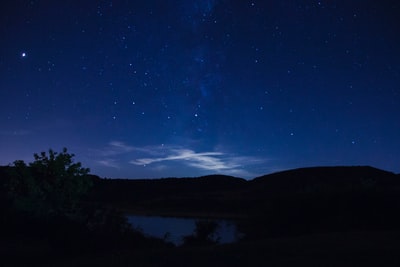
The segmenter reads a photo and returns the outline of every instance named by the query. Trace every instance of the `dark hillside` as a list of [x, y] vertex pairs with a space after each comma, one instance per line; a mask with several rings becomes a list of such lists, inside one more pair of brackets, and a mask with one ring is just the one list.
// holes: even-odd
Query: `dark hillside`
[[284, 199], [288, 200], [302, 196], [302, 198], [335, 196], [344, 194], [351, 195], [365, 193], [371, 194], [372, 192], [389, 194], [400, 191], [400, 181], [399, 176], [389, 172], [366, 166], [359, 167], [324, 167], [304, 168], [285, 171], [262, 176], [249, 181], [229, 176], [213, 175], [196, 178], [180, 178], [146, 179], [135, 180], [129, 179], [97, 179], [92, 197], [98, 201], [109, 203], [130, 210], [146, 210], [151, 213], [157, 211], [179, 211], [184, 212], [195, 211], [232, 212], [241, 214], [264, 207], [271, 199]]
[[96, 181], [95, 185], [95, 189], [92, 197], [98, 201], [106, 202], [129, 211], [151, 213], [177, 213], [186, 212], [184, 213], [225, 212], [232, 211], [233, 207], [226, 204], [239, 201], [237, 195], [246, 184], [246, 180], [229, 176], [219, 175], [211, 175], [197, 178], [174, 178], [152, 179], [142, 179], [138, 180], [128, 179], [101, 179]]
[[260, 177], [249, 182], [245, 199], [248, 203], [250, 220], [244, 230], [251, 236], [271, 236], [292, 235], [321, 232], [364, 230], [375, 230], [398, 229], [400, 221], [397, 211], [400, 207], [400, 180], [398, 175], [370, 167], [317, 167], [291, 170]]
[[[339, 231], [354, 229], [399, 229], [400, 219], [397, 212], [400, 208], [400, 175], [366, 166], [359, 167], [319, 167], [290, 170], [262, 176], [249, 181], [229, 176], [215, 175], [193, 178], [138, 179], [102, 179], [91, 175], [94, 185], [86, 200], [93, 202], [112, 206], [122, 211], [140, 214], [178, 216], [195, 216], [249, 218], [241, 229], [249, 235], [279, 235], [314, 232]], [[0, 171], [0, 176], [5, 173], [8, 167], [2, 167]], [[3, 175], [2, 182], [8, 178]]]
[[[326, 167], [304, 168], [275, 173], [256, 178], [250, 181], [229, 176], [215, 175], [196, 178], [171, 178], [147, 180], [111, 179], [102, 179], [94, 175], [89, 175], [94, 185], [82, 203], [83, 210], [98, 214], [104, 225], [90, 223], [90, 231], [79, 224], [60, 220], [38, 220], [14, 213], [7, 198], [7, 187], [3, 186], [11, 177], [7, 174], [13, 167], [0, 167], [0, 198], [3, 217], [0, 221], [2, 238], [0, 245], [3, 249], [2, 258], [26, 260], [32, 262], [39, 259], [41, 264], [47, 261], [66, 261], [65, 266], [76, 266], [69, 261], [72, 255], [77, 262], [82, 262], [82, 256], [92, 254], [86, 258], [100, 266], [118, 265], [163, 266], [178, 265], [184, 261], [193, 266], [224, 266], [228, 265], [243, 266], [254, 266], [263, 261], [268, 261], [275, 266], [281, 265], [282, 258], [291, 266], [300, 261], [311, 260], [319, 266], [328, 261], [333, 266], [376, 266], [381, 264], [382, 259], [388, 259], [397, 266], [398, 239], [400, 228], [400, 175], [369, 167]], [[159, 240], [145, 238], [142, 234], [133, 232], [128, 237], [121, 231], [124, 220], [114, 222], [118, 217], [109, 206], [127, 212], [152, 215], [222, 217], [236, 218], [237, 227], [245, 237], [237, 243], [207, 247], [191, 247], [173, 248]], [[362, 264], [348, 264], [353, 260]], [[98, 222], [90, 217], [88, 222]], [[115, 233], [123, 233], [117, 237]]]
[[249, 189], [252, 194], [256, 193], [268, 194], [268, 196], [277, 196], [297, 194], [318, 193], [337, 193], [361, 191], [370, 189], [379, 191], [400, 190], [400, 179], [393, 173], [367, 166], [355, 167], [318, 167], [294, 169], [263, 176], [254, 179], [250, 182]]

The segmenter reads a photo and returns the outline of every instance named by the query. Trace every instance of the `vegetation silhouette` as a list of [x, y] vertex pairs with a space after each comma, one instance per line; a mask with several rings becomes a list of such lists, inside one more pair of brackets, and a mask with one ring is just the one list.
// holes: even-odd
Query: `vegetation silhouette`
[[287, 236], [326, 232], [345, 231], [368, 231], [391, 230], [399, 229], [400, 217], [396, 210], [400, 209], [400, 181], [395, 174], [367, 166], [359, 167], [326, 167], [304, 168], [277, 173], [250, 180], [246, 198], [249, 202], [249, 218], [240, 225], [241, 231], [245, 232], [247, 238]]
[[213, 245], [218, 244], [220, 239], [218, 235], [217, 236], [217, 231], [219, 227], [219, 225], [216, 221], [212, 220], [206, 220], [202, 219], [204, 220], [197, 220], [195, 223], [195, 227], [194, 231], [192, 235], [188, 235], [183, 237], [183, 246], [202, 246]]
[[247, 183], [245, 179], [221, 175], [211, 175], [197, 178], [173, 178], [151, 179], [99, 179], [95, 180], [93, 193], [91, 195], [93, 201], [98, 201], [108, 203], [118, 207], [127, 212], [143, 214], [151, 213], [155, 213], [159, 215], [166, 215], [201, 216], [213, 217], [213, 214], [219, 218], [225, 212], [225, 217], [236, 216], [237, 211], [243, 203], [239, 195]]
[[79, 212], [78, 205], [83, 195], [87, 193], [93, 182], [88, 178], [89, 168], [82, 168], [81, 163], [73, 161], [74, 154], [68, 154], [65, 147], [61, 153], [57, 153], [50, 149], [48, 155], [44, 152], [38, 154], [34, 154], [34, 161], [28, 165], [23, 161], [19, 160], [14, 162], [14, 168], [9, 169], [9, 180], [6, 185], [8, 194], [16, 209], [39, 217], [52, 216], [65, 216], [72, 219]]
[[[128, 266], [136, 264], [142, 266], [179, 266], [183, 262], [191, 266], [277, 266], [307, 263], [320, 266], [328, 262], [330, 266], [384, 266], [381, 260], [383, 254], [389, 266], [398, 266], [400, 262], [396, 255], [399, 250], [400, 226], [400, 175], [366, 166], [303, 168], [275, 173], [250, 180], [220, 175], [215, 175], [196, 178], [171, 178], [147, 180], [105, 179], [89, 174], [89, 170], [74, 162], [73, 155], [64, 150], [60, 153], [53, 152], [35, 154], [33, 163], [28, 164], [18, 160], [11, 166], [0, 167], [0, 206], [2, 214], [0, 222], [0, 256], [4, 261], [13, 260], [14, 265], [21, 265], [24, 260], [38, 265], [81, 266], [91, 265], [102, 266]], [[196, 228], [192, 235], [184, 237], [184, 245], [176, 248], [160, 239], [150, 238], [130, 227], [124, 215], [129, 212], [141, 214], [203, 217], [196, 224]], [[218, 238], [215, 233], [219, 225], [210, 219], [234, 218], [244, 238], [233, 244], [218, 244]]]
[[239, 178], [219, 175], [195, 178], [175, 178], [144, 180], [115, 179], [101, 179], [97, 181], [96, 191], [93, 196], [97, 199], [112, 203], [128, 212], [156, 215], [212, 217], [237, 219], [238, 228], [247, 240], [268, 237], [297, 236], [305, 234], [363, 230], [372, 231], [400, 229], [400, 217], [396, 211], [400, 209], [400, 182], [399, 175], [367, 166], [350, 166], [348, 167], [325, 167], [303, 168], [270, 174], [247, 181]]
[[[59, 154], [50, 149], [48, 153], [34, 154], [34, 162], [27, 164], [22, 161], [15, 161], [13, 165], [0, 168], [1, 188], [1, 207], [0, 234], [2, 238], [0, 242], [0, 255], [4, 263], [12, 259], [14, 264], [24, 264], [30, 261], [39, 264], [61, 258], [68, 258], [72, 255], [77, 256], [87, 253], [93, 253], [97, 254], [106, 251], [133, 248], [159, 247], [168, 246], [162, 240], [145, 237], [142, 233], [132, 229], [124, 214], [111, 206], [89, 201], [88, 197], [93, 189], [93, 183], [96, 177], [89, 175], [89, 170], [73, 160], [74, 154], [69, 154], [65, 148]], [[15, 258], [19, 254], [25, 256]]]

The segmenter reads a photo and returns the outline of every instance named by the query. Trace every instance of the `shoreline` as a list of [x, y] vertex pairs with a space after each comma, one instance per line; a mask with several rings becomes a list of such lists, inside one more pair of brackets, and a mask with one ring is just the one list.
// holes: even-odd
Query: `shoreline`
[[229, 220], [239, 220], [247, 218], [247, 216], [243, 214], [235, 213], [220, 213], [214, 212], [216, 213], [210, 212], [187, 212], [171, 211], [149, 210], [136, 209], [124, 208], [119, 208], [117, 209], [127, 216], [132, 215], [140, 216], [157, 217], [168, 217], [181, 218], [204, 219]]

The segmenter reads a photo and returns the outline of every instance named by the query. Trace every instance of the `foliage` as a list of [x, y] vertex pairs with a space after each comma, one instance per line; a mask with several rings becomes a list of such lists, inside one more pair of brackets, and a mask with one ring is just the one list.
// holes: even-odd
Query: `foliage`
[[129, 234], [132, 230], [131, 226], [128, 221], [126, 217], [120, 212], [113, 208], [109, 207], [92, 205], [93, 206], [86, 207], [85, 212], [88, 215], [86, 219], [86, 224], [88, 228], [91, 232], [100, 232], [104, 235], [109, 235], [113, 236], [120, 235], [125, 235]]
[[91, 181], [88, 176], [89, 168], [83, 168], [79, 162], [75, 163], [73, 159], [74, 154], [69, 154], [65, 147], [61, 153], [57, 153], [50, 149], [47, 155], [45, 151], [38, 154], [34, 154], [35, 161], [26, 165], [24, 161], [19, 160], [14, 162], [14, 166], [10, 171], [10, 179], [7, 186], [8, 190], [8, 194], [17, 209], [38, 216], [73, 216], [76, 212], [77, 206], [82, 196], [88, 191], [91, 186]]
[[188, 246], [195, 246], [218, 244], [220, 238], [217, 235], [217, 231], [219, 227], [219, 225], [216, 221], [210, 220], [197, 220], [195, 224], [195, 229], [193, 234], [192, 235], [184, 236], [183, 239], [183, 245]]
[[23, 161], [15, 161], [13, 166], [8, 166], [0, 169], [0, 207], [3, 216], [0, 216], [0, 247], [7, 247], [11, 242], [11, 253], [4, 254], [25, 255], [32, 251], [33, 259], [27, 260], [30, 265], [43, 265], [41, 264], [32, 264], [32, 260], [47, 261], [49, 257], [64, 257], [69, 259], [71, 255], [80, 256], [84, 254], [126, 250], [134, 248], [166, 247], [165, 241], [159, 239], [146, 237], [143, 233], [132, 229], [125, 215], [114, 208], [92, 199], [90, 195], [94, 190], [97, 178], [89, 174], [89, 169], [82, 167], [81, 163], [73, 161], [74, 155], [67, 152], [66, 148], [60, 154], [51, 150], [47, 153], [34, 154], [34, 162], [27, 164]]

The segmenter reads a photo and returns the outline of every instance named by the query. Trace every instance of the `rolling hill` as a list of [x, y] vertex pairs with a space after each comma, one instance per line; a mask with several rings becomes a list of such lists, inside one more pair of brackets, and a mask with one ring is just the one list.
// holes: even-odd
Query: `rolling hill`
[[370, 199], [377, 198], [396, 198], [400, 188], [400, 180], [398, 175], [382, 170], [366, 166], [356, 166], [354, 167], [320, 167], [304, 168], [284, 171], [258, 177], [248, 181], [240, 178], [221, 175], [213, 175], [196, 178], [183, 178], [143, 179], [138, 180], [128, 179], [95, 179], [95, 186], [91, 196], [92, 200], [109, 203], [126, 211], [150, 214], [201, 215], [209, 215], [225, 217], [242, 217], [250, 214], [263, 212], [276, 202], [284, 203], [299, 203], [306, 200], [310, 202], [314, 201], [321, 203], [321, 199], [339, 199], [343, 201], [356, 200], [362, 198]]

